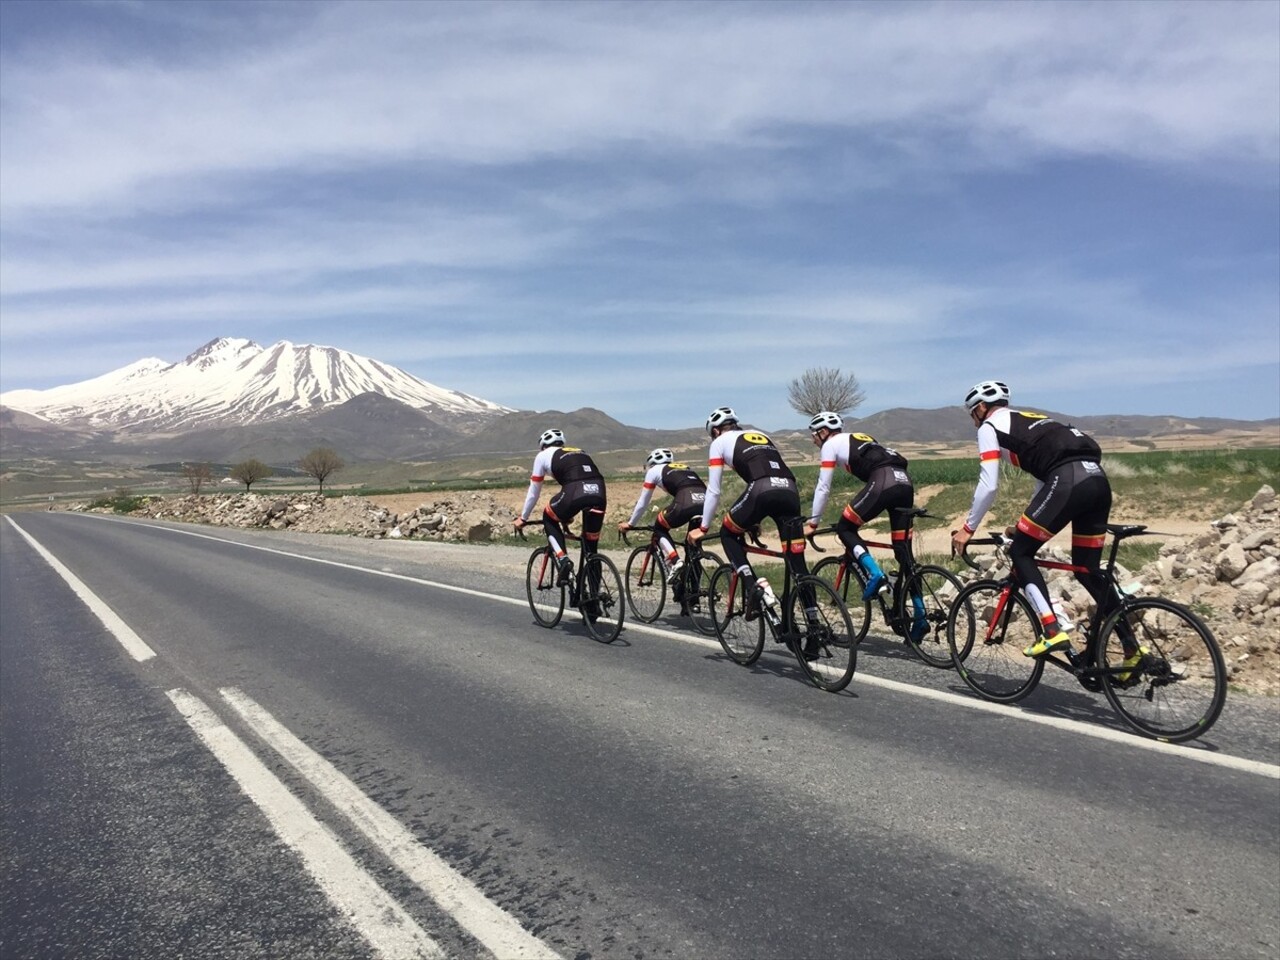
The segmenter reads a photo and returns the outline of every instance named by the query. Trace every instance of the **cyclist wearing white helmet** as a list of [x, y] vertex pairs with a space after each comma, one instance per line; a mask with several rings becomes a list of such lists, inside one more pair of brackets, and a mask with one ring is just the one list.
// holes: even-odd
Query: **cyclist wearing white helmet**
[[914, 489], [907, 471], [908, 461], [894, 449], [884, 446], [866, 433], [843, 433], [843, 419], [836, 412], [824, 411], [812, 417], [809, 426], [814, 444], [820, 448], [820, 471], [813, 498], [807, 532], [816, 531], [826, 506], [836, 468], [841, 466], [865, 484], [844, 509], [837, 526], [837, 534], [846, 548], [867, 574], [867, 585], [863, 594], [864, 601], [889, 588], [885, 575], [859, 535], [859, 527], [889, 509], [893, 548], [901, 570], [910, 569], [912, 525], [911, 517], [892, 512], [892, 508], [914, 506]]
[[1099, 616], [1105, 616], [1113, 604], [1099, 570], [1112, 499], [1109, 481], [1100, 465], [1101, 451], [1097, 443], [1082, 431], [1038, 413], [1010, 409], [1008, 385], [991, 380], [978, 383], [965, 395], [964, 404], [978, 430], [978, 447], [981, 471], [971, 508], [963, 528], [952, 533], [953, 552], [959, 552], [968, 542], [996, 498], [1001, 458], [1034, 476], [1037, 482], [1030, 503], [1016, 525], [1010, 550], [1013, 571], [1042, 623], [1041, 637], [1023, 651], [1032, 658], [1059, 650], [1071, 651], [1071, 639], [1056, 618], [1043, 576], [1033, 559], [1041, 546], [1070, 523], [1072, 528], [1072, 563], [1093, 572], [1076, 575], [1098, 604]]
[[515, 527], [519, 530], [529, 521], [529, 517], [539, 498], [543, 480], [549, 475], [562, 486], [544, 509], [543, 522], [547, 537], [557, 559], [560, 584], [569, 583], [572, 576], [572, 562], [565, 551], [566, 539], [563, 526], [581, 512], [584, 552], [590, 554], [596, 552], [606, 510], [606, 489], [604, 479], [589, 455], [577, 448], [565, 446], [564, 433], [558, 429], [548, 429], [539, 438], [540, 451], [534, 460], [528, 491]]
[[[747, 531], [769, 516], [775, 522], [793, 577], [807, 576], [808, 570], [804, 554], [805, 544], [799, 494], [795, 478], [771, 439], [762, 432], [742, 430], [731, 407], [719, 407], [707, 417], [706, 428], [711, 438], [707, 492], [699, 528], [690, 532], [689, 539], [696, 542], [708, 531], [716, 513], [721, 492], [721, 479], [726, 466], [734, 470], [746, 483], [746, 490], [724, 515], [721, 531], [721, 540], [727, 558], [745, 578], [748, 596], [753, 602], [748, 611], [748, 619], [755, 619], [760, 604], [772, 605], [777, 602], [767, 581], [756, 578], [749, 561], [744, 537]], [[812, 621], [816, 616], [815, 600], [806, 596], [806, 611]]]
[[683, 564], [670, 536], [670, 530], [685, 524], [692, 524], [701, 517], [706, 494], [706, 485], [694, 470], [685, 463], [675, 461], [675, 457], [671, 449], [660, 448], [652, 450], [646, 459], [647, 470], [640, 495], [629, 519], [617, 525], [620, 533], [630, 530], [639, 520], [648, 507], [654, 491], [659, 485], [674, 498], [672, 503], [657, 514], [655, 523], [659, 542], [666, 564], [668, 582], [673, 584], [678, 581]]

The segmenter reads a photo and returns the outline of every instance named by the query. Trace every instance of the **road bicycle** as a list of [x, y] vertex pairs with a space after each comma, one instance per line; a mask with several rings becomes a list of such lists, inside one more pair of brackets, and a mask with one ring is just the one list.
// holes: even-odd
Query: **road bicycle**
[[[549, 629], [560, 622], [567, 604], [581, 613], [589, 633], [596, 641], [612, 643], [620, 634], [625, 614], [623, 587], [616, 567], [609, 558], [599, 553], [586, 554], [583, 538], [566, 530], [566, 539], [579, 542], [579, 559], [567, 584], [560, 582], [557, 562], [550, 544], [534, 549], [528, 560], [526, 574], [526, 589], [528, 601], [535, 620], [540, 625]], [[524, 540], [524, 530], [517, 527], [517, 534]]]
[[[1221, 650], [1208, 627], [1189, 609], [1164, 597], [1127, 595], [1116, 580], [1116, 553], [1123, 539], [1149, 533], [1144, 525], [1106, 525], [1113, 538], [1108, 560], [1100, 569], [1115, 605], [1109, 616], [1096, 616], [1079, 628], [1085, 639], [1085, 650], [1028, 658], [1021, 652], [1041, 636], [1044, 628], [1010, 571], [1001, 579], [982, 579], [964, 586], [952, 606], [946, 630], [953, 660], [960, 677], [980, 698], [1008, 704], [1027, 696], [1039, 683], [1047, 662], [1065, 670], [1092, 692], [1101, 691], [1119, 716], [1136, 731], [1161, 741], [1180, 742], [1200, 736], [1214, 724], [1224, 706], [1228, 678]], [[968, 545], [992, 545], [1005, 552], [1013, 540], [1006, 535], [970, 540]], [[1038, 567], [1080, 573], [1088, 569], [1068, 563], [1036, 558]], [[977, 565], [962, 551], [963, 560], [976, 569]]]
[[[855, 642], [859, 643], [867, 636], [872, 617], [873, 604], [878, 607], [888, 628], [901, 637], [926, 664], [943, 669], [951, 668], [952, 660], [946, 629], [949, 610], [962, 585], [958, 577], [941, 566], [916, 563], [913, 557], [906, 569], [884, 569], [891, 587], [890, 596], [878, 592], [870, 601], [861, 599], [868, 581], [867, 573], [846, 549], [840, 555], [821, 559], [813, 569], [813, 574], [829, 582], [846, 605], [855, 624]], [[930, 516], [925, 509], [916, 507], [891, 508], [914, 518]], [[892, 543], [863, 540], [868, 548], [894, 549]], [[815, 531], [814, 536], [836, 532], [833, 526]]]
[[775, 605], [761, 603], [747, 595], [747, 581], [731, 563], [723, 563], [712, 576], [709, 599], [716, 636], [728, 657], [737, 663], [748, 666], [756, 662], [764, 649], [766, 627], [775, 642], [784, 644], [795, 655], [805, 675], [817, 687], [835, 693], [847, 687], [856, 669], [857, 645], [850, 616], [842, 600], [827, 582], [810, 574], [793, 580], [784, 552], [767, 549], [753, 533], [747, 553], [784, 560], [783, 587]]
[[663, 612], [669, 587], [672, 600], [680, 605], [680, 616], [687, 616], [697, 631], [708, 636], [716, 635], [709, 600], [710, 581], [715, 570], [724, 563], [723, 558], [702, 548], [703, 541], [718, 539], [718, 534], [708, 535], [698, 542], [683, 541], [683, 565], [674, 584], [667, 584], [668, 569], [658, 542], [658, 529], [653, 525], [632, 527], [621, 535], [624, 542], [630, 545], [628, 532], [652, 532], [648, 543], [634, 547], [626, 562], [624, 580], [628, 610], [633, 617], [642, 622], [653, 623]]

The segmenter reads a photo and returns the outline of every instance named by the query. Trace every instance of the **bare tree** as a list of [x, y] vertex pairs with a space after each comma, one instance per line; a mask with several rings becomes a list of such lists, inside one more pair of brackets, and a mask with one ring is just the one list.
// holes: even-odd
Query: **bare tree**
[[247, 460], [232, 466], [229, 473], [231, 477], [245, 484], [247, 493], [251, 488], [253, 483], [272, 475], [273, 469], [255, 458]]
[[820, 367], [807, 369], [802, 375], [790, 382], [788, 397], [790, 404], [797, 412], [811, 417], [821, 411], [832, 411], [843, 415], [852, 412], [866, 399], [856, 376], [852, 373], [844, 374], [837, 368]]
[[203, 485], [211, 481], [211, 465], [207, 462], [201, 463], [184, 463], [182, 467], [182, 474], [188, 483], [192, 494], [199, 494]]
[[345, 464], [341, 457], [332, 449], [325, 447], [320, 447], [312, 450], [298, 461], [298, 468], [318, 481], [320, 493], [323, 493], [323, 485], [327, 477], [332, 473], [343, 468]]

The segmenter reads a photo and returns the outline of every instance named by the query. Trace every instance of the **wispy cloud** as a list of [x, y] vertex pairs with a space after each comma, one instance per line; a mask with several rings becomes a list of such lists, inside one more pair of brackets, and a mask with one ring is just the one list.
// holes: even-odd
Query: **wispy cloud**
[[761, 423], [786, 418], [785, 379], [833, 357], [869, 384], [868, 405], [936, 406], [988, 373], [1055, 384], [1062, 408], [1280, 414], [1280, 290], [1280, 8], [1269, 2], [957, 4], [253, 3], [8, 4], [0, 49], [0, 372], [7, 387], [52, 385], [132, 361], [144, 342], [192, 347], [218, 334], [333, 343], [407, 368], [421, 377], [517, 406], [602, 406], [632, 422], [694, 423], [706, 397], [740, 389], [759, 401]]

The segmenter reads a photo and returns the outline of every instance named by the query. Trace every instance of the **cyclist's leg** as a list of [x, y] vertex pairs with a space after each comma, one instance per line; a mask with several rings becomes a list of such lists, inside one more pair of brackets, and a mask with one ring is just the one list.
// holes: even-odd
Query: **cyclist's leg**
[[671, 536], [672, 523], [668, 515], [669, 508], [659, 512], [656, 518], [654, 536], [658, 543], [661, 553], [669, 568], [678, 558], [678, 553]]
[[[1072, 499], [1072, 565], [1087, 567], [1090, 573], [1076, 573], [1076, 579], [1086, 588], [1096, 605], [1095, 622], [1100, 625], [1119, 604], [1119, 598], [1100, 571], [1106, 528], [1112, 504], [1112, 493], [1109, 481], [1099, 465], [1091, 463], [1077, 464], [1078, 472], [1083, 474], [1075, 483]], [[1137, 653], [1137, 645], [1128, 624], [1123, 622], [1117, 623], [1116, 632], [1122, 642], [1126, 656]]]
[[845, 508], [836, 529], [837, 535], [864, 572], [867, 581], [862, 600], [870, 600], [879, 591], [887, 587], [887, 578], [860, 536], [859, 528], [879, 514], [882, 508], [880, 502], [884, 488], [882, 474], [878, 470]]
[[746, 549], [745, 535], [748, 530], [756, 526], [765, 515], [760, 503], [761, 493], [756, 483], [750, 483], [736, 502], [726, 511], [721, 529], [721, 541], [727, 561], [737, 570], [744, 585], [744, 595], [748, 598], [746, 620], [754, 619], [758, 615], [761, 586], [749, 561]]
[[1023, 651], [1029, 656], [1037, 656], [1060, 649], [1070, 648], [1070, 638], [1059, 622], [1053, 609], [1048, 588], [1043, 575], [1035, 562], [1035, 556], [1041, 546], [1064, 528], [1072, 516], [1071, 501], [1074, 478], [1073, 463], [1067, 463], [1055, 469], [1041, 485], [1018, 522], [1009, 554], [1015, 576], [1040, 623], [1041, 638]]
[[561, 512], [566, 509], [565, 491], [561, 489], [544, 508], [543, 524], [549, 546], [553, 552], [559, 573], [559, 583], [567, 582], [569, 570], [573, 564], [567, 554], [567, 538], [562, 523], [571, 518], [572, 513], [562, 517]]

